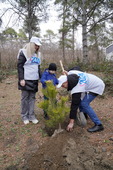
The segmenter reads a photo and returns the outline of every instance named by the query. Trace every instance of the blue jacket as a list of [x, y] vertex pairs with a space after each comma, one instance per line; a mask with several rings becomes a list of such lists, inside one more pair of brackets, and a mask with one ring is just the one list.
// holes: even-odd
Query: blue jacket
[[58, 83], [58, 79], [57, 79], [55, 74], [53, 74], [49, 73], [48, 69], [44, 69], [46, 70], [44, 71], [40, 80], [40, 81], [42, 84], [43, 88], [47, 87], [46, 86], [46, 81], [51, 80], [52, 80], [54, 85], [56, 86]]

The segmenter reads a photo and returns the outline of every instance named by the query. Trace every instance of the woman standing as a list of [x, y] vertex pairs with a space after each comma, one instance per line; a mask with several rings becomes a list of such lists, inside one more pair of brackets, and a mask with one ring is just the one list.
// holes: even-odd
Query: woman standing
[[37, 125], [38, 121], [37, 119], [36, 119], [34, 111], [35, 99], [36, 92], [38, 91], [38, 82], [40, 75], [40, 69], [41, 59], [39, 49], [41, 45], [40, 39], [36, 37], [32, 37], [29, 43], [25, 45], [22, 49], [19, 50], [18, 58], [18, 62], [17, 66], [18, 70], [18, 87], [20, 91], [21, 89], [21, 112], [22, 122], [23, 120], [24, 124], [28, 124], [29, 122], [30, 121]]

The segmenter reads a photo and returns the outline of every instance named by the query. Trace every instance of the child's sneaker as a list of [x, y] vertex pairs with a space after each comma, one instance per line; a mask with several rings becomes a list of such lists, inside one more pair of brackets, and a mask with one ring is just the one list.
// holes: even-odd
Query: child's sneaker
[[29, 120], [25, 120], [23, 121], [25, 125], [29, 124]]
[[31, 123], [37, 124], [39, 121], [37, 119], [35, 119], [31, 121], [33, 122]]

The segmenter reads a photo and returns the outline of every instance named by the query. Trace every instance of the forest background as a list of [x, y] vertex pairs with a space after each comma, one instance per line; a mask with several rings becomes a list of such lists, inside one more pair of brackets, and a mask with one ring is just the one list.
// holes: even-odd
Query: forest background
[[[55, 61], [59, 67], [59, 72], [61, 72], [59, 62], [59, 60], [62, 60], [66, 70], [76, 65], [81, 66], [84, 71], [90, 70], [103, 71], [110, 75], [112, 71], [112, 61], [106, 61], [106, 47], [112, 44], [113, 38], [113, 0], [91, 0], [93, 1], [85, 0], [79, 0], [81, 1], [73, 0], [35, 0], [1, 0], [1, 4], [6, 4], [6, 7], [0, 10], [0, 25], [1, 29], [0, 36], [0, 72], [1, 74], [0, 79], [4, 78], [11, 71], [15, 72], [17, 63], [17, 58], [18, 50], [23, 47], [24, 44], [27, 43], [32, 36], [36, 36], [40, 37], [42, 41], [42, 45], [41, 50], [43, 58], [42, 67], [42, 71], [46, 67], [48, 63]], [[54, 14], [54, 10], [51, 11], [52, 7], [57, 12], [58, 18], [56, 19], [56, 23], [59, 19], [60, 23], [58, 31], [56, 34], [51, 28], [46, 30], [46, 33], [42, 35], [40, 27], [41, 23], [44, 22], [48, 23], [50, 14]], [[11, 27], [7, 24], [3, 31], [3, 26], [5, 22], [4, 17], [7, 13], [11, 13], [8, 24], [13, 18], [13, 23]], [[81, 46], [78, 42], [77, 31], [81, 28], [82, 31], [80, 37], [82, 37]], [[107, 76], [107, 82], [112, 82], [111, 76]], [[13, 29], [17, 27], [20, 29]]]

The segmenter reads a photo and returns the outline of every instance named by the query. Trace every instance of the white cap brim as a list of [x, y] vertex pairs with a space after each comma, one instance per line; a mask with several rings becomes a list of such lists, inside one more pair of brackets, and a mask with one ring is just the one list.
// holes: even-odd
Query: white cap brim
[[67, 76], [66, 75], [62, 75], [58, 78], [59, 84], [58, 83], [57, 88], [60, 88], [64, 82], [67, 82]]
[[57, 86], [57, 88], [60, 88], [62, 85], [62, 83], [59, 83]]
[[36, 45], [40, 46], [43, 45], [38, 42], [35, 42]]

